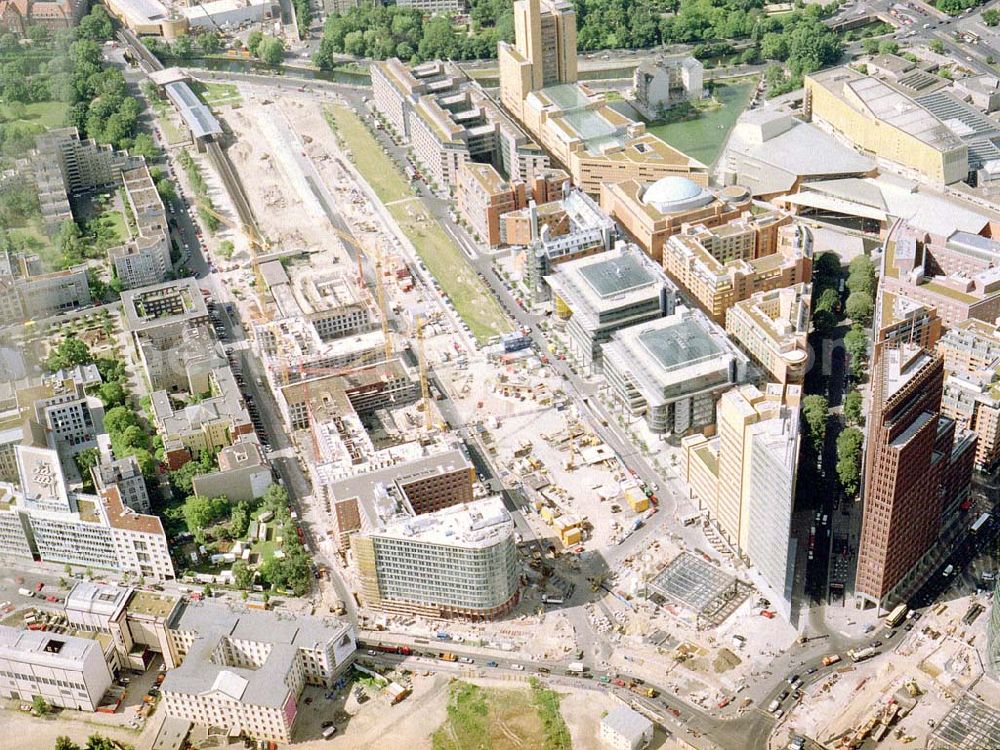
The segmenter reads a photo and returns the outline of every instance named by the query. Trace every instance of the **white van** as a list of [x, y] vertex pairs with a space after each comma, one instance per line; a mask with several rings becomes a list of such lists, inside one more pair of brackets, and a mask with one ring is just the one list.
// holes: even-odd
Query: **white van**
[[946, 577], [950, 576], [953, 572], [954, 571], [954, 567], [951, 563], [944, 569], [943, 574], [943, 576]]

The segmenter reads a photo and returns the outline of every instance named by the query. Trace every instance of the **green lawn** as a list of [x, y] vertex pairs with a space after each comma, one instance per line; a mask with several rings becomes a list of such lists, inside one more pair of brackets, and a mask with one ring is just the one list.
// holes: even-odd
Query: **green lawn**
[[[39, 124], [48, 129], [60, 127], [66, 125], [66, 116], [68, 109], [68, 105], [62, 102], [51, 101], [45, 102], [26, 104], [24, 117], [13, 121]], [[12, 116], [8, 105], [0, 104], [0, 113], [4, 120], [11, 120]]]
[[558, 708], [558, 696], [547, 690], [535, 688], [489, 689], [460, 681], [451, 683], [446, 721], [431, 736], [432, 750], [479, 750], [486, 747], [495, 750], [516, 750], [520, 748], [531, 748], [535, 750], [570, 750], [569, 734]]
[[691, 118], [648, 124], [647, 130], [686, 154], [711, 166], [717, 158], [729, 133], [748, 103], [757, 80], [742, 79], [734, 82], [717, 85], [713, 94], [719, 105], [713, 106], [710, 102], [685, 109], [675, 108], [681, 116], [687, 115]]
[[352, 153], [355, 165], [374, 190], [396, 220], [476, 338], [482, 342], [497, 334], [510, 330], [510, 325], [495, 299], [470, 266], [465, 255], [444, 231], [438, 221], [430, 216], [421, 201], [413, 196], [405, 179], [393, 161], [383, 153], [374, 139], [354, 113], [344, 108], [332, 108], [333, 126]]
[[328, 110], [328, 120], [346, 147], [350, 149], [355, 163], [382, 202], [387, 203], [411, 197], [413, 195], [407, 182], [390, 157], [383, 152], [362, 122], [351, 110], [341, 107], [333, 107]]
[[195, 82], [191, 87], [205, 104], [212, 108], [230, 105], [242, 105], [242, 99], [235, 85], [209, 82]]

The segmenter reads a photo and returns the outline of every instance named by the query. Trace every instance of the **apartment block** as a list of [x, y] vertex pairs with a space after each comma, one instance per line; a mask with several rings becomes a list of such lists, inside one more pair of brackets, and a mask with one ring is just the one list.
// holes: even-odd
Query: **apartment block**
[[91, 639], [42, 631], [22, 630], [0, 625], [0, 695], [14, 701], [29, 702], [37, 696], [56, 707], [94, 712], [98, 707], [105, 693], [111, 685], [112, 679], [100, 642]]
[[536, 172], [548, 167], [549, 159], [535, 142], [499, 107], [480, 85], [469, 79], [453, 63], [431, 62], [411, 67], [394, 58], [372, 66], [373, 106], [400, 137], [410, 143], [416, 160], [427, 173], [428, 178], [441, 187], [454, 188], [458, 186], [461, 165], [468, 162], [489, 163], [510, 180], [527, 180]]
[[492, 165], [487, 163], [465, 162], [460, 166], [457, 189], [457, 208], [459, 213], [468, 223], [480, 241], [492, 247], [501, 245], [501, 218], [504, 214], [524, 207], [529, 203], [525, 182], [508, 183]]
[[885, 292], [935, 308], [944, 328], [950, 328], [970, 318], [992, 323], [1000, 314], [1000, 242], [981, 235], [957, 230], [944, 237], [919, 228], [900, 220], [885, 239], [880, 286]]
[[603, 183], [600, 190], [600, 207], [619, 222], [631, 238], [638, 244], [657, 262], [663, 262], [663, 245], [669, 237], [680, 232], [685, 225], [697, 224], [710, 228], [725, 224], [738, 218], [752, 207], [750, 191], [738, 186], [732, 186], [713, 191], [685, 177], [669, 176], [648, 184], [634, 179]]
[[652, 120], [659, 119], [662, 112], [681, 102], [701, 99], [704, 95], [703, 85], [704, 67], [700, 61], [690, 55], [678, 55], [666, 56], [658, 55], [655, 59], [646, 61], [637, 66], [633, 76], [633, 87], [630, 100], [643, 115]]
[[811, 281], [812, 257], [811, 234], [803, 226], [789, 224], [789, 216], [771, 212], [754, 215], [749, 213], [730, 223], [711, 229], [698, 225], [686, 227], [682, 233], [670, 237], [664, 247], [663, 266], [668, 276], [683, 290], [717, 323], [725, 324], [727, 311], [738, 302], [749, 298], [754, 294], [788, 287]]
[[554, 297], [557, 325], [564, 325], [570, 341], [570, 352], [583, 366], [593, 371], [600, 371], [602, 364], [602, 345], [608, 342], [615, 331], [664, 316], [674, 311], [676, 289], [663, 274], [638, 248], [621, 245], [614, 250], [558, 264], [551, 275], [544, 277]]
[[726, 312], [726, 332], [759, 365], [768, 373], [770, 379], [779, 383], [800, 383], [804, 380], [809, 360], [808, 336], [811, 318], [811, 284], [801, 283], [790, 287], [755, 293], [748, 299], [736, 303]]
[[800, 386], [771, 383], [762, 391], [750, 384], [725, 392], [718, 402], [717, 437], [710, 439], [703, 435], [691, 435], [682, 439], [681, 473], [701, 507], [707, 510], [712, 521], [737, 552], [753, 564], [753, 580], [786, 619], [793, 620], [793, 587], [797, 545], [790, 529], [794, 505], [800, 438]]
[[134, 157], [123, 151], [117, 151], [106, 145], [99, 145], [91, 139], [81, 139], [76, 128], [68, 127], [49, 130], [36, 137], [36, 151], [40, 157], [57, 163], [61, 171], [66, 192], [71, 195], [115, 187], [121, 183], [122, 171], [143, 167], [144, 163], [143, 157]]
[[171, 246], [166, 213], [161, 199], [147, 168], [144, 164], [138, 168], [122, 172], [121, 177], [128, 209], [135, 221], [135, 234], [123, 245], [109, 250], [109, 259], [125, 290], [163, 282], [172, 267], [170, 255]]
[[172, 468], [179, 468], [193, 456], [204, 451], [215, 452], [233, 443], [238, 436], [253, 434], [253, 425], [232, 371], [228, 366], [213, 369], [209, 376], [209, 397], [194, 403], [175, 406], [173, 399], [165, 390], [152, 393], [151, 402], [154, 422], [163, 439], [165, 459]]
[[682, 436], [694, 430], [709, 430], [715, 423], [716, 404], [721, 394], [747, 379], [747, 358], [727, 338], [724, 331], [701, 313], [678, 307], [671, 315], [622, 329], [612, 334], [611, 341], [603, 346], [602, 358], [605, 375], [616, 403], [632, 417], [643, 416], [647, 426], [654, 433]]
[[290, 743], [296, 722], [300, 695], [307, 684], [330, 688], [351, 665], [357, 647], [353, 627], [337, 620], [303, 615], [293, 616], [268, 611], [231, 609], [222, 604], [185, 602], [169, 624], [169, 636], [181, 665], [169, 671], [161, 687], [164, 711], [169, 715], [205, 726], [221, 727], [263, 741]]
[[1000, 332], [996, 325], [970, 319], [950, 329], [937, 344], [937, 351], [944, 359], [945, 378], [941, 407], [942, 415], [955, 420], [959, 428], [973, 432], [977, 437], [975, 465], [977, 470], [990, 472], [1000, 458]]
[[885, 609], [904, 599], [936, 561], [934, 553], [947, 554], [947, 534], [960, 504], [967, 497], [975, 455], [976, 438], [972, 433], [958, 432], [954, 421], [941, 415], [944, 374], [943, 357], [909, 344], [894, 345], [877, 344], [873, 358], [871, 412], [868, 419], [864, 469], [864, 513], [856, 578], [855, 594], [857, 602]]
[[272, 471], [255, 434], [243, 434], [234, 443], [221, 449], [217, 456], [219, 471], [195, 476], [192, 481], [194, 493], [206, 497], [227, 497], [232, 503], [262, 497], [273, 481]]
[[125, 291], [122, 295], [122, 306], [126, 329], [129, 333], [133, 356], [143, 369], [152, 390], [188, 390], [197, 393], [204, 389], [191, 389], [191, 374], [196, 371], [203, 372], [204, 366], [219, 366], [225, 362], [214, 349], [214, 338], [211, 333], [208, 310], [195, 278], [187, 278]]
[[46, 272], [37, 256], [20, 255], [12, 257], [5, 252], [0, 252], [0, 290], [5, 298], [0, 303], [0, 326], [30, 320], [37, 320], [91, 305], [92, 300], [85, 266], [81, 265], [62, 271]]
[[110, 451], [103, 452], [100, 461], [90, 469], [96, 492], [100, 494], [108, 490], [113, 486], [117, 487], [123, 503], [128, 508], [140, 514], [150, 514], [151, 505], [144, 478], [137, 460], [133, 455], [120, 459], [111, 458]]
[[25, 406], [30, 417], [47, 431], [57, 445], [70, 453], [74, 454], [85, 448], [95, 446], [98, 433], [103, 432], [103, 403], [96, 397], [87, 395], [84, 389], [85, 385], [102, 382], [95, 366], [91, 365], [86, 369], [96, 377], [89, 381], [84, 375], [82, 379], [52, 377], [35, 387], [29, 387], [18, 391], [18, 401]]

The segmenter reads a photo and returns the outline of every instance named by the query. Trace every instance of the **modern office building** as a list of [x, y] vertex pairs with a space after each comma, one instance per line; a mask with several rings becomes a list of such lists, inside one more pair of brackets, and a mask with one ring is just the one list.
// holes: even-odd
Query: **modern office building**
[[577, 82], [576, 21], [573, 5], [563, 0], [518, 0], [514, 6], [515, 44], [500, 41], [498, 48], [500, 75], [500, 99], [503, 106], [571, 176], [575, 185], [596, 197], [602, 183], [633, 179], [648, 182], [670, 175], [685, 175], [701, 184], [707, 184], [708, 168], [647, 132], [643, 123], [634, 121], [615, 110], [603, 98]]
[[99, 640], [42, 631], [22, 630], [0, 625], [0, 695], [13, 701], [30, 702], [36, 697], [40, 697], [52, 706], [93, 712], [97, 709], [111, 684], [112, 677]]
[[682, 440], [683, 453], [681, 473], [701, 507], [707, 510], [712, 521], [737, 552], [753, 564], [752, 578], [783, 617], [793, 622], [793, 589], [796, 555], [796, 545], [791, 526], [795, 495], [800, 439], [801, 386], [770, 383], [763, 392], [751, 384], [732, 389], [720, 397], [717, 418], [718, 437], [710, 439], [702, 435], [690, 435]]
[[150, 398], [154, 423], [163, 440], [164, 459], [172, 469], [178, 468], [196, 455], [204, 451], [216, 452], [236, 441], [239, 436], [253, 434], [253, 424], [232, 371], [227, 365], [213, 370], [209, 373], [209, 396], [197, 402], [176, 406], [169, 393], [162, 391], [154, 392]]
[[701, 99], [704, 95], [703, 85], [704, 67], [700, 61], [689, 55], [657, 55], [655, 59], [642, 62], [635, 68], [630, 103], [646, 118], [652, 120], [661, 119], [664, 112], [679, 103], [688, 101]]
[[968, 179], [970, 170], [970, 149], [957, 134], [925, 105], [920, 103], [901, 89], [879, 78], [866, 75], [847, 67], [835, 67], [809, 74], [804, 78], [805, 92], [804, 110], [807, 117], [849, 141], [863, 153], [908, 175], [938, 185], [950, 184]]
[[886, 290], [884, 286], [880, 286], [875, 312], [876, 341], [910, 343], [932, 350], [942, 335], [942, 322], [935, 308], [930, 305]]
[[977, 470], [989, 472], [1000, 458], [1000, 331], [996, 325], [970, 319], [950, 329], [937, 343], [937, 353], [944, 357], [945, 378], [941, 409], [943, 415], [956, 421], [959, 428], [972, 431], [977, 437], [975, 466]]
[[160, 519], [155, 516], [141, 514], [124, 505], [118, 486], [110, 485], [97, 495], [70, 491], [59, 454], [36, 423], [31, 423], [31, 434], [16, 448], [19, 473], [19, 489], [12, 485], [0, 485], [0, 534], [5, 552], [13, 555], [63, 564], [114, 570], [150, 580], [174, 579], [174, 571], [167, 542]]
[[361, 580], [361, 596], [366, 606], [433, 617], [460, 617], [479, 620], [493, 619], [507, 613], [518, 601], [520, 582], [519, 562], [514, 539], [514, 523], [499, 498], [490, 498], [413, 516], [394, 512], [380, 516], [378, 527], [362, 531], [351, 538], [352, 552]]
[[[121, 173], [125, 197], [134, 225], [135, 236], [130, 236], [124, 245], [109, 249], [108, 255], [116, 276], [121, 280], [123, 289], [131, 289], [163, 282], [172, 268], [170, 253], [171, 247], [167, 217], [162, 201], [147, 168], [145, 165]], [[127, 223], [131, 235], [132, 227]]]
[[669, 176], [648, 184], [634, 179], [602, 184], [600, 194], [600, 207], [619, 222], [628, 234], [657, 262], [662, 262], [664, 244], [671, 235], [679, 233], [685, 225], [696, 224], [711, 228], [728, 223], [751, 209], [752, 203], [749, 191], [736, 185], [715, 192], [684, 177]]
[[428, 178], [442, 188], [457, 188], [461, 164], [472, 162], [492, 164], [499, 173], [512, 180], [526, 180], [549, 166], [549, 159], [533, 139], [500, 108], [478, 83], [471, 80], [451, 62], [430, 62], [415, 66], [408, 66], [395, 58], [372, 66], [372, 104], [397, 135], [410, 143], [415, 159], [426, 172]]
[[811, 318], [811, 284], [800, 283], [789, 287], [758, 292], [730, 307], [726, 314], [726, 332], [759, 365], [767, 372], [770, 379], [779, 383], [801, 383], [804, 379], [809, 359], [808, 336]]
[[169, 671], [161, 687], [163, 709], [169, 715], [205, 726], [214, 726], [251, 739], [281, 743], [291, 742], [301, 694], [307, 684], [330, 688], [352, 663], [357, 644], [352, 626], [333, 619], [256, 610], [234, 610], [222, 604], [185, 602], [169, 623], [169, 636], [181, 665]]
[[141, 590], [130, 587], [87, 581], [78, 581], [66, 596], [64, 612], [69, 624], [80, 631], [106, 633], [113, 639], [115, 656], [112, 662], [120, 668], [141, 672], [149, 667], [155, 653], [161, 655], [166, 669], [177, 667], [178, 660], [168, 633], [168, 626], [182, 605], [181, 597], [173, 594]]
[[935, 308], [945, 328], [951, 328], [968, 319], [975, 318], [990, 323], [1000, 317], [1000, 242], [978, 234], [956, 231], [946, 236], [920, 229], [901, 219], [892, 228], [885, 240], [880, 285], [885, 291]]
[[812, 269], [812, 235], [802, 224], [790, 224], [789, 216], [775, 212], [765, 212], [756, 214], [747, 213], [730, 223], [710, 229], [699, 225], [686, 227], [684, 231], [669, 238], [663, 249], [663, 267], [669, 277], [682, 289], [717, 323], [724, 324], [728, 310], [736, 303], [749, 298], [754, 294], [788, 287], [810, 281]]
[[683, 436], [694, 430], [706, 430], [714, 425], [717, 400], [722, 393], [747, 380], [747, 358], [727, 338], [724, 331], [701, 313], [678, 307], [671, 315], [616, 331], [603, 347], [603, 363], [604, 373], [617, 404], [632, 417], [643, 416], [649, 429], [655, 433]]
[[620, 245], [614, 250], [559, 264], [551, 275], [545, 277], [554, 298], [557, 324], [565, 325], [572, 355], [583, 367], [593, 371], [601, 370], [601, 345], [607, 343], [615, 331], [672, 313], [675, 305], [676, 289], [662, 273], [638, 248]]
[[903, 600], [948, 546], [948, 536], [959, 507], [968, 495], [975, 454], [975, 435], [957, 431], [955, 421], [943, 416], [941, 406], [944, 377], [943, 358], [917, 346], [877, 344], [873, 355], [871, 407], [867, 425], [864, 467], [864, 513], [854, 594], [859, 605], [874, 605], [884, 610]]
[[82, 378], [65, 377], [61, 380], [56, 377], [48, 378], [37, 387], [22, 389], [18, 394], [18, 401], [26, 406], [31, 418], [44, 428], [58, 447], [70, 454], [75, 454], [86, 448], [95, 446], [98, 434], [103, 432], [103, 404], [98, 397], [86, 395], [85, 386], [102, 382], [95, 366], [91, 365], [86, 369], [96, 376], [96, 381]]

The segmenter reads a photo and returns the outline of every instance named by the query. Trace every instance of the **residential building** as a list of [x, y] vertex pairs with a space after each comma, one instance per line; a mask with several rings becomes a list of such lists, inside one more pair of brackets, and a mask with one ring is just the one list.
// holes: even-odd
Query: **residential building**
[[569, 339], [571, 354], [582, 366], [592, 371], [601, 371], [601, 345], [607, 343], [614, 331], [673, 313], [676, 289], [638, 248], [621, 246], [615, 250], [561, 263], [545, 279], [553, 293], [557, 325], [564, 325]]
[[678, 151], [646, 131], [643, 123], [634, 121], [615, 110], [603, 98], [577, 82], [576, 24], [573, 4], [560, 0], [517, 0], [514, 6], [515, 43], [499, 42], [498, 49], [500, 76], [500, 100], [503, 106], [571, 176], [575, 185], [593, 196], [599, 195], [601, 183], [635, 179], [649, 182], [672, 174], [687, 176], [701, 184], [707, 184], [708, 170], [706, 166]]
[[206, 388], [192, 387], [192, 380], [198, 380], [207, 368], [220, 366], [226, 362], [216, 349], [215, 339], [211, 332], [208, 310], [196, 279], [192, 277], [125, 291], [121, 294], [125, 329], [130, 335], [131, 353], [142, 368], [153, 391], [163, 390], [172, 391], [185, 390], [191, 393], [202, 393]]
[[232, 444], [221, 449], [217, 456], [219, 471], [206, 474], [201, 474], [193, 478], [192, 483], [194, 493], [205, 497], [227, 497], [232, 503], [262, 497], [273, 481], [272, 470], [262, 450], [256, 434], [243, 434]]
[[959, 507], [968, 494], [975, 453], [976, 436], [956, 430], [956, 422], [942, 415], [941, 405], [944, 379], [943, 357], [909, 344], [877, 344], [873, 355], [871, 409], [867, 423], [863, 481], [864, 512], [855, 587], [857, 604], [871, 604], [885, 610], [906, 597], [937, 560], [935, 555], [947, 553], [949, 533]]
[[669, 56], [657, 55], [655, 59], [644, 61], [637, 66], [633, 75], [633, 86], [630, 101], [635, 108], [645, 117], [652, 120], [661, 119], [664, 112], [680, 102], [701, 99], [704, 95], [703, 87], [704, 67], [700, 61], [690, 55], [675, 55]]
[[457, 208], [459, 213], [469, 224], [476, 237], [482, 242], [493, 248], [501, 244], [500, 224], [502, 215], [527, 205], [528, 199], [524, 182], [508, 183], [491, 164], [467, 161], [460, 164], [457, 189]]
[[910, 176], [939, 185], [950, 184], [968, 179], [970, 168], [970, 151], [966, 143], [925, 105], [882, 79], [865, 75], [847, 67], [835, 67], [809, 74], [804, 79], [806, 117], [828, 128], [835, 134], [846, 139], [863, 153]]
[[16, 701], [29, 702], [38, 696], [54, 707], [89, 711], [96, 711], [113, 680], [101, 646], [97, 640], [42, 631], [22, 630], [0, 624], [0, 696]]
[[415, 9], [427, 14], [455, 14], [462, 13], [466, 8], [465, 0], [400, 0], [397, 4], [401, 7], [406, 7]]
[[682, 477], [725, 539], [745, 558], [753, 564], [752, 578], [779, 613], [791, 622], [795, 620], [793, 588], [797, 549], [791, 526], [795, 495], [800, 439], [801, 386], [769, 383], [763, 391], [750, 384], [725, 392], [719, 400], [717, 419], [718, 437], [710, 439], [703, 435], [691, 435], [682, 440]]
[[812, 233], [801, 224], [790, 224], [788, 216], [776, 212], [748, 213], [738, 219], [713, 229], [698, 225], [686, 227], [682, 233], [672, 236], [664, 246], [663, 266], [668, 276], [696, 302], [716, 323], [724, 324], [728, 310], [737, 302], [750, 298], [753, 294], [787, 287], [811, 281], [812, 255]]
[[44, 271], [41, 261], [37, 256], [18, 255], [12, 258], [5, 252], [0, 252], [0, 290], [5, 298], [0, 304], [0, 326], [32, 320], [38, 320], [65, 312], [89, 306], [92, 301], [86, 268], [83, 264], [66, 270], [50, 272]]
[[86, 10], [88, 4], [71, 0], [4, 0], [0, 5], [0, 30], [23, 38], [30, 26], [41, 26], [52, 32], [75, 27]]
[[917, 229], [905, 221], [898, 221], [885, 239], [880, 287], [890, 294], [908, 298], [935, 308], [944, 328], [951, 328], [971, 317], [991, 323], [1000, 315], [1000, 242], [981, 235], [957, 231], [946, 237]]
[[749, 190], [754, 197], [768, 200], [774, 197], [797, 192], [803, 184], [815, 181], [874, 176], [877, 172], [874, 159], [859, 153], [811, 123], [804, 122], [790, 113], [764, 106], [744, 112], [731, 132], [724, 157], [726, 176]]
[[[96, 381], [67, 377], [61, 381], [54, 377], [46, 380], [36, 387], [23, 389], [18, 393], [19, 403], [24, 404], [31, 417], [47, 431], [57, 446], [71, 454], [75, 454], [86, 448], [95, 446], [98, 434], [103, 432], [103, 405], [99, 398], [87, 395], [84, 389], [86, 383]], [[95, 375], [97, 384], [101, 382], [96, 366], [90, 365], [87, 369]]]
[[179, 468], [193, 456], [204, 451], [215, 452], [231, 444], [241, 435], [253, 434], [254, 430], [252, 422], [231, 369], [226, 366], [213, 369], [209, 376], [209, 396], [199, 401], [175, 407], [171, 396], [165, 390], [152, 393], [151, 402], [154, 422], [163, 439], [165, 459], [172, 469]]
[[93, 191], [116, 187], [121, 184], [123, 171], [144, 167], [144, 158], [130, 156], [127, 152], [114, 150], [110, 145], [98, 145], [93, 139], [81, 139], [76, 128], [68, 127], [48, 130], [36, 137], [36, 151], [40, 157], [57, 163], [62, 174], [65, 192], [72, 196]]
[[944, 359], [945, 378], [941, 409], [943, 415], [956, 421], [959, 429], [972, 431], [977, 437], [975, 465], [977, 470], [989, 472], [995, 467], [1000, 456], [1000, 332], [996, 325], [970, 319], [949, 330], [937, 344], [937, 351]]
[[738, 218], [752, 207], [749, 191], [736, 185], [714, 192], [684, 177], [670, 176], [648, 184], [636, 180], [626, 180], [602, 185], [600, 195], [601, 208], [619, 222], [631, 238], [638, 244], [657, 262], [662, 262], [664, 244], [669, 237], [680, 232], [685, 225], [698, 224], [711, 228], [727, 223]]
[[800, 283], [789, 287], [758, 292], [730, 307], [726, 314], [726, 331], [768, 374], [770, 379], [779, 383], [801, 383], [804, 379], [809, 359], [808, 335], [811, 317], [811, 284]]
[[504, 176], [512, 180], [529, 180], [534, 173], [548, 168], [549, 160], [539, 147], [493, 100], [478, 83], [469, 79], [454, 63], [430, 62], [415, 66], [407, 66], [395, 57], [372, 66], [372, 104], [398, 136], [410, 143], [415, 159], [431, 181], [443, 188], [457, 188], [461, 165], [468, 162], [490, 163]]
[[221, 603], [185, 602], [169, 623], [169, 635], [181, 664], [168, 672], [161, 687], [162, 705], [166, 714], [206, 726], [220, 727], [255, 740], [283, 743], [291, 742], [301, 694], [307, 684], [330, 688], [351, 665], [356, 649], [354, 628], [341, 621], [305, 615], [286, 615], [268, 611], [231, 609]]
[[651, 743], [654, 731], [654, 725], [647, 717], [623, 704], [608, 712], [600, 719], [599, 738], [604, 746], [612, 750], [642, 750]]
[[714, 425], [716, 403], [721, 394], [747, 379], [747, 359], [727, 338], [724, 331], [699, 312], [679, 307], [670, 315], [618, 330], [603, 347], [602, 357], [604, 373], [616, 403], [632, 417], [643, 416], [651, 432], [682, 436], [694, 430], [707, 430]]
[[102, 452], [99, 462], [90, 469], [95, 490], [100, 495], [112, 486], [116, 486], [125, 506], [139, 514], [149, 514], [151, 510], [150, 498], [147, 491], [145, 478], [142, 474], [139, 464], [134, 456], [127, 456], [121, 459], [113, 459], [109, 450]]
[[147, 168], [144, 164], [138, 168], [122, 172], [121, 176], [129, 212], [135, 223], [135, 236], [131, 236], [125, 244], [109, 250], [109, 259], [125, 290], [163, 282], [172, 268], [170, 255], [171, 247], [166, 212], [159, 194]]

